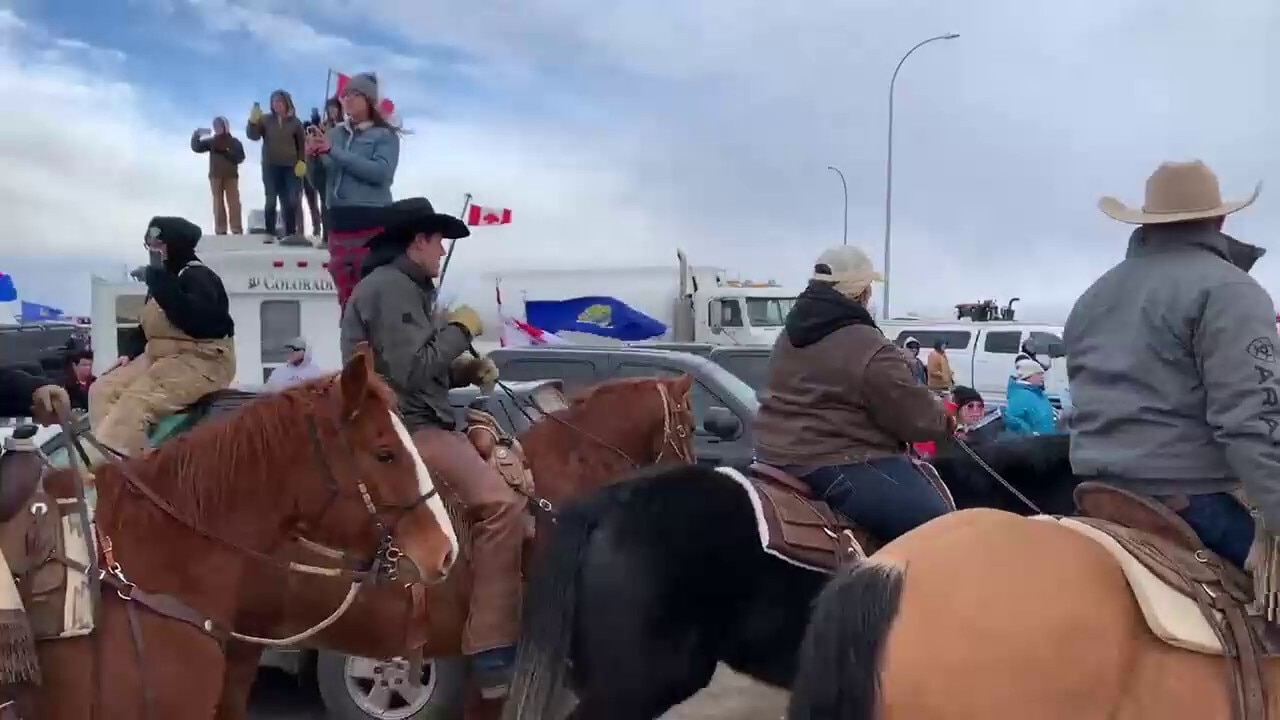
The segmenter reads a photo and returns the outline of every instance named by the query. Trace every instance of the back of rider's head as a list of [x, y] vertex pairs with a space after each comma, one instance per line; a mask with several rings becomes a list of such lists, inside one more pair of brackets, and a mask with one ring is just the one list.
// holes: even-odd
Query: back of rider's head
[[882, 279], [868, 256], [857, 247], [844, 245], [828, 249], [819, 256], [815, 264], [812, 281], [828, 283], [844, 296], [864, 304], [870, 300], [872, 283]]

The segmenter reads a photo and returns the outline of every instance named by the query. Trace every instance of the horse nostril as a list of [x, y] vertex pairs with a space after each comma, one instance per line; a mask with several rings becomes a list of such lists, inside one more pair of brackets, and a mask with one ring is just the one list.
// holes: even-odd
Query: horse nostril
[[446, 552], [441, 564], [441, 570], [446, 573], [451, 569], [456, 559], [456, 553], [451, 549]]

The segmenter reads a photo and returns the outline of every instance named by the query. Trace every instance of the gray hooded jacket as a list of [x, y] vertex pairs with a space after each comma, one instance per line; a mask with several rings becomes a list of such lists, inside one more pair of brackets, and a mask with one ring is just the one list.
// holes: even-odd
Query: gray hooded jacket
[[1269, 527], [1280, 530], [1280, 387], [1275, 310], [1270, 296], [1247, 272], [1265, 251], [1220, 233], [1209, 222], [1140, 227], [1132, 234], [1125, 260], [1097, 280], [1077, 301], [1065, 325], [1064, 346], [1073, 403], [1071, 461], [1076, 475], [1105, 477], [1132, 490], [1153, 495], [1214, 493], [1237, 489], [1241, 484]]

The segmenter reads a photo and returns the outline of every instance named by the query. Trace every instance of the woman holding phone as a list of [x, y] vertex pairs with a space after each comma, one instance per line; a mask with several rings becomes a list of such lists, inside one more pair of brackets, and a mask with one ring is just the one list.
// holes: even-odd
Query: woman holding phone
[[349, 79], [339, 99], [347, 120], [328, 130], [324, 135], [314, 134], [308, 138], [308, 151], [319, 157], [326, 175], [326, 197], [328, 209], [330, 272], [333, 277], [341, 307], [345, 304], [359, 278], [360, 265], [367, 252], [365, 242], [382, 230], [382, 209], [392, 202], [391, 189], [398, 163], [400, 137], [398, 132], [378, 111], [379, 91], [376, 77], [370, 73], [361, 73]]

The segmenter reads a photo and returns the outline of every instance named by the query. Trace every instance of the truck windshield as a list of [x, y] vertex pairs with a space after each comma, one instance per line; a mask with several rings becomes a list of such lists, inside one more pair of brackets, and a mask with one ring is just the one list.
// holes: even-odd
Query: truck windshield
[[784, 324], [786, 316], [795, 302], [795, 298], [749, 298], [746, 301], [748, 318], [750, 323], [753, 327], [779, 327]]

